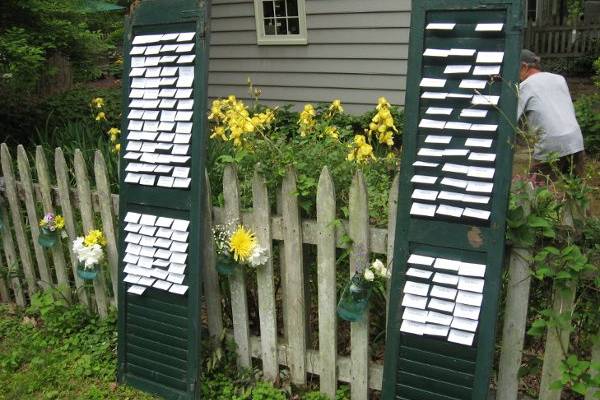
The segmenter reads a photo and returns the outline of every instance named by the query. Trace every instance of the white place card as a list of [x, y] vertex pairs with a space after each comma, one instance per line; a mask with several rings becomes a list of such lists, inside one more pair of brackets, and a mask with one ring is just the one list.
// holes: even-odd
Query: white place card
[[458, 284], [459, 278], [458, 276], [449, 274], [439, 273], [435, 273], [434, 277], [433, 278], [433, 282], [447, 285], [451, 285], [455, 286]]
[[464, 194], [460, 193], [445, 191], [441, 191], [438, 196], [439, 201], [440, 200], [455, 201], [462, 202], [464, 198]]
[[454, 301], [457, 295], [457, 291], [456, 289], [448, 288], [443, 286], [433, 285], [430, 295], [432, 297], [440, 298], [442, 299]]
[[404, 310], [402, 317], [403, 320], [416, 321], [414, 322], [426, 323], [427, 321], [428, 315], [428, 311], [420, 309], [406, 307]]
[[447, 339], [449, 342], [470, 346], [473, 344], [474, 336], [474, 334], [468, 332], [464, 332], [459, 330], [451, 329]]
[[148, 67], [149, 66], [158, 66], [160, 61], [160, 57], [146, 57], [145, 60], [144, 66]]
[[195, 32], [183, 32], [178, 35], [177, 42], [181, 42], [192, 41], [195, 37]]
[[446, 121], [435, 120], [427, 119], [422, 119], [419, 124], [420, 129], [421, 128], [438, 129], [444, 129], [445, 125], [446, 125]]
[[126, 253], [126, 254], [123, 259], [123, 262], [127, 263], [136, 264], [137, 264], [139, 257], [132, 254]]
[[187, 265], [183, 264], [171, 263], [168, 271], [169, 273], [182, 274], [185, 272], [186, 266]]
[[132, 55], [142, 55], [144, 54], [146, 50], [146, 46], [133, 46], [131, 49], [129, 54]]
[[189, 287], [185, 285], [173, 284], [169, 290], [169, 292], [175, 293], [176, 294], [183, 295], [187, 292], [188, 288]]
[[429, 300], [428, 309], [438, 310], [441, 311], [445, 312], [452, 313], [455, 307], [455, 303], [454, 302], [433, 298]]
[[429, 291], [430, 285], [422, 283], [419, 283], [411, 281], [407, 281], [405, 284], [403, 292], [406, 293], [421, 296], [427, 296], [427, 295]]
[[434, 168], [438, 167], [439, 165], [438, 163], [434, 163], [419, 161], [417, 161], [412, 164], [415, 167]]
[[476, 25], [475, 30], [477, 32], [501, 32], [503, 28], [504, 24], [502, 23], [481, 23]]
[[447, 97], [448, 98], [467, 99], [472, 99], [473, 95], [474, 94], [460, 93], [449, 93]]
[[166, 249], [170, 249], [171, 246], [173, 242], [172, 240], [161, 238], [157, 238], [156, 241], [155, 246], [158, 248]]
[[488, 115], [488, 110], [472, 109], [468, 108], [470, 109], [463, 109], [461, 112], [460, 116], [464, 118], [484, 118]]
[[475, 105], [489, 105], [494, 106], [498, 105], [499, 100], [499, 96], [487, 95], [474, 95], [472, 99], [472, 104]]
[[459, 85], [460, 88], [469, 89], [483, 89], [487, 86], [487, 81], [483, 80], [464, 79], [463, 81], [462, 79]]
[[463, 202], [468, 203], [484, 204], [488, 204], [490, 200], [490, 196], [482, 196], [476, 195], [464, 194], [462, 200]]
[[444, 71], [445, 74], [468, 74], [470, 71], [472, 67], [471, 65], [447, 65]]
[[139, 282], [141, 278], [141, 276], [129, 274], [122, 280], [127, 283], [135, 284]]
[[504, 56], [504, 52], [478, 52], [476, 62], [479, 63], [491, 63], [495, 64], [502, 63]]
[[152, 186], [155, 184], [156, 178], [154, 175], [142, 174], [142, 175], [140, 178], [139, 184], [141, 185], [148, 186]]
[[454, 109], [452, 108], [434, 107], [430, 107], [426, 110], [426, 114], [435, 115], [450, 115]]
[[408, 320], [403, 320], [400, 329], [401, 332], [408, 333], [421, 336], [423, 335], [425, 330], [426, 324]]
[[171, 282], [178, 284], [182, 284], [185, 278], [185, 275], [181, 274], [178, 274], [170, 273], [167, 278], [168, 281]]
[[459, 179], [444, 177], [446, 178], [442, 178], [441, 185], [460, 188], [465, 189], [468, 185], [468, 181], [463, 180]]
[[479, 319], [480, 311], [480, 307], [476, 307], [462, 304], [457, 304], [454, 311], [453, 315], [456, 317], [469, 319], [477, 321]]
[[466, 276], [482, 278], [485, 276], [486, 269], [486, 265], [484, 264], [473, 263], [461, 262], [459, 269], [458, 274], [462, 276]]
[[468, 168], [468, 176], [471, 177], [479, 178], [484, 179], [493, 179], [495, 172], [495, 168], [476, 167], [472, 166]]
[[[190, 233], [178, 231], [174, 231], [172, 235], [171, 234], [171, 239], [176, 241], [183, 242], [187, 241], [189, 234]], [[173, 261], [176, 262], [178, 261]]]
[[421, 87], [436, 88], [443, 88], [446, 84], [446, 79], [426, 78], [422, 78], [420, 85]]
[[456, 23], [430, 23], [426, 26], [426, 30], [452, 30], [456, 27]]
[[473, 75], [476, 76], [489, 76], [496, 75], [500, 74], [501, 69], [501, 65], [490, 65], [492, 66], [484, 65], [479, 65], [474, 68]]
[[448, 326], [452, 323], [453, 317], [452, 315], [449, 315], [433, 311], [429, 311], [428, 314], [427, 318], [427, 322], [430, 323], [441, 325]]
[[493, 139], [470, 138], [469, 138], [465, 140], [465, 146], [468, 147], [474, 147], [491, 148], [493, 143]]
[[161, 290], [167, 291], [172, 285], [172, 283], [162, 280], [158, 280], [154, 283], [153, 287], [158, 289]]
[[435, 262], [435, 258], [416, 254], [411, 254], [408, 259], [406, 263], [418, 265], [431, 266]]
[[458, 271], [460, 266], [461, 262], [457, 260], [453, 260], [444, 258], [436, 258], [434, 265], [434, 268], [437, 269], [447, 270], [454, 271]]
[[410, 294], [405, 294], [402, 301], [402, 306], [405, 307], [415, 308], [423, 310], [427, 309], [426, 308], [428, 298], [414, 295]]
[[474, 124], [471, 126], [471, 130], [476, 131], [490, 132], [494, 132], [498, 130], [498, 125], [494, 124]]
[[445, 144], [449, 144], [452, 140], [452, 136], [429, 135], [428, 135], [425, 139], [425, 143]]
[[450, 163], [445, 163], [442, 169], [442, 171], [462, 174], [467, 174], [469, 170], [470, 167], [466, 165]]
[[147, 287], [134, 285], [127, 290], [128, 294], [129, 293], [137, 295], [141, 295], [145, 292], [146, 288]]
[[187, 252], [188, 250], [188, 244], [186, 243], [177, 242], [173, 242], [170, 248], [171, 251], [174, 252]]
[[137, 224], [141, 217], [141, 213], [129, 212], [125, 215], [124, 222], [133, 223], [133, 224]]
[[161, 64], [168, 63], [172, 63], [176, 61], [178, 57], [176, 56], [172, 56], [168, 55], [170, 56], [163, 56], [160, 58], [160, 62]]
[[195, 55], [188, 55], [184, 56], [180, 56], [177, 62], [179, 64], [186, 64], [193, 63], [195, 59]]
[[458, 289], [466, 291], [481, 293], [483, 292], [484, 284], [485, 283], [484, 279], [473, 278], [465, 277], [460, 277], [458, 284]]
[[482, 294], [465, 291], [459, 291], [456, 298], [456, 302], [459, 303], [473, 306], [480, 307], [482, 303], [483, 298]]
[[[129, 243], [140, 244], [141, 238], [142, 240], [142, 235], [140, 235], [133, 233], [129, 233], [126, 237], [124, 241], [127, 243]], [[131, 262], [135, 263], [137, 261], [125, 261], [127, 262]]]
[[466, 156], [469, 154], [470, 150], [466, 149], [444, 149], [444, 156]]
[[189, 43], [187, 44], [181, 44], [177, 46], [176, 53], [188, 53], [192, 51], [193, 49], [195, 44], [193, 43]]
[[156, 280], [156, 279], [149, 277], [141, 277], [137, 284], [139, 285], [148, 286], [152, 286]]
[[483, 210], [471, 208], [466, 208], [463, 214], [463, 216], [482, 220], [489, 220], [491, 213], [490, 211]]
[[436, 149], [424, 148], [420, 148], [418, 152], [418, 156], [429, 157], [443, 157], [444, 155], [444, 150]]
[[178, 231], [186, 232], [188, 230], [190, 223], [188, 220], [179, 219], [175, 219], [172, 224], [172, 229]]
[[156, 250], [155, 257], [160, 258], [166, 260], [170, 259], [170, 258], [172, 254], [170, 251], [162, 249]]
[[447, 326], [428, 323], [425, 325], [424, 335], [446, 337], [450, 328]]
[[174, 178], [165, 176], [160, 176], [158, 179], [157, 186], [161, 187], [172, 188], [174, 183]]
[[447, 122], [445, 126], [445, 129], [454, 130], [470, 130], [471, 124], [469, 123], [451, 121], [453, 122]]
[[142, 226], [138, 224], [130, 223], [125, 226], [124, 231], [128, 232], [132, 232], [137, 233], [140, 229]]
[[150, 226], [141, 226], [139, 233], [146, 236], [153, 236], [155, 233], [157, 229], [157, 228]]
[[178, 45], [174, 44], [168, 44], [162, 46], [161, 51], [163, 53], [167, 53], [176, 51], [179, 47]]
[[161, 41], [171, 41], [175, 40], [179, 37], [180, 33], [167, 33], [169, 34], [164, 34], [161, 39]]
[[412, 194], [411, 198], [414, 199], [419, 200], [434, 201], [437, 199], [438, 195], [438, 191], [415, 189]]
[[454, 317], [451, 326], [453, 328], [465, 331], [474, 332], [476, 332], [478, 324], [478, 321], [476, 321], [469, 319], [457, 317]]
[[421, 98], [426, 99], [433, 99], [442, 100], [447, 98], [448, 93], [438, 92], [431, 92], [425, 91], [421, 96]]
[[436, 211], [436, 215], [443, 215], [452, 217], [456, 218], [460, 218], [462, 216], [464, 209], [460, 207], [457, 207], [444, 204], [440, 204], [437, 209]]
[[433, 273], [432, 271], [423, 270], [415, 268], [409, 268], [406, 273], [407, 276], [409, 276], [422, 279], [430, 279], [430, 278]]
[[411, 180], [412, 183], [429, 184], [435, 184], [438, 178], [437, 176], [416, 175], [414, 175]]
[[466, 191], [470, 192], [483, 193], [491, 193], [493, 189], [493, 183], [484, 182], [470, 181], [469, 181], [466, 187]]
[[436, 57], [445, 58], [449, 56], [450, 54], [450, 50], [444, 49], [436, 49], [428, 48], [424, 51], [423, 56], [428, 57]]
[[180, 100], [178, 104], [177, 105], [177, 109], [180, 110], [192, 110], [194, 105], [194, 100]]

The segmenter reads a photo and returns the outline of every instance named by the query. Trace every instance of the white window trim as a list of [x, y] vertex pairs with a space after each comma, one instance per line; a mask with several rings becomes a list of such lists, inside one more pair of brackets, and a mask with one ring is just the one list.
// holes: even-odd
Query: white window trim
[[254, 0], [255, 18], [256, 25], [257, 43], [259, 45], [305, 45], [308, 43], [307, 39], [306, 16], [305, 0], [297, 0], [298, 4], [298, 13], [300, 33], [297, 35], [283, 35], [279, 36], [265, 35], [264, 29], [263, 4], [262, 0]]

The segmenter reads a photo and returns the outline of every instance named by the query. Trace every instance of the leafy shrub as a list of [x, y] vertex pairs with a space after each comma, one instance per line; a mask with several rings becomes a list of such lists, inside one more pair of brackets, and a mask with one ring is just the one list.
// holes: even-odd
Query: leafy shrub
[[593, 157], [597, 157], [600, 150], [600, 94], [596, 93], [594, 94], [580, 97], [575, 103], [575, 107], [576, 115], [584, 137], [586, 152]]

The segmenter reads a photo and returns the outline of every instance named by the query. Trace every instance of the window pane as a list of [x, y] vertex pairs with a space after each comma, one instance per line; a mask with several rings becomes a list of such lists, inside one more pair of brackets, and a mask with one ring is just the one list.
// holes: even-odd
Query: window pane
[[278, 35], [287, 35], [287, 20], [284, 18], [278, 18], [276, 24], [276, 31]]
[[299, 24], [299, 19], [297, 18], [289, 18], [288, 21], [288, 30], [289, 34], [298, 34], [300, 33]]
[[271, 18], [266, 18], [264, 21], [265, 36], [266, 35], [275, 35], [275, 19]]
[[275, 3], [275, 12], [277, 17], [284, 17], [286, 16], [285, 5], [285, 0], [276, 0]]
[[287, 15], [290, 16], [298, 16], [298, 9], [297, 0], [287, 0]]
[[274, 17], [274, 13], [273, 2], [270, 0], [268, 1], [263, 1], [263, 13], [265, 18]]

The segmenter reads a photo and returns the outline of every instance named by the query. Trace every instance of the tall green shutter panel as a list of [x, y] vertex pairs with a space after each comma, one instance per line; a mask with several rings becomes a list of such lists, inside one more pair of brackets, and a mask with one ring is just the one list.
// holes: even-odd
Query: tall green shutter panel
[[487, 399], [493, 357], [496, 325], [504, 252], [505, 222], [512, 168], [512, 149], [516, 120], [518, 75], [522, 28], [520, 1], [413, 0], [405, 115], [407, 119], [404, 133], [401, 179], [399, 198], [384, 370], [383, 399], [424, 400]]
[[208, 40], [207, 36], [208, 2], [189, 0], [143, 0], [137, 4], [128, 19], [124, 46], [123, 111], [120, 170], [119, 287], [119, 358], [118, 381], [170, 399], [199, 399], [201, 273], [203, 266], [203, 241], [202, 221], [206, 136]]

